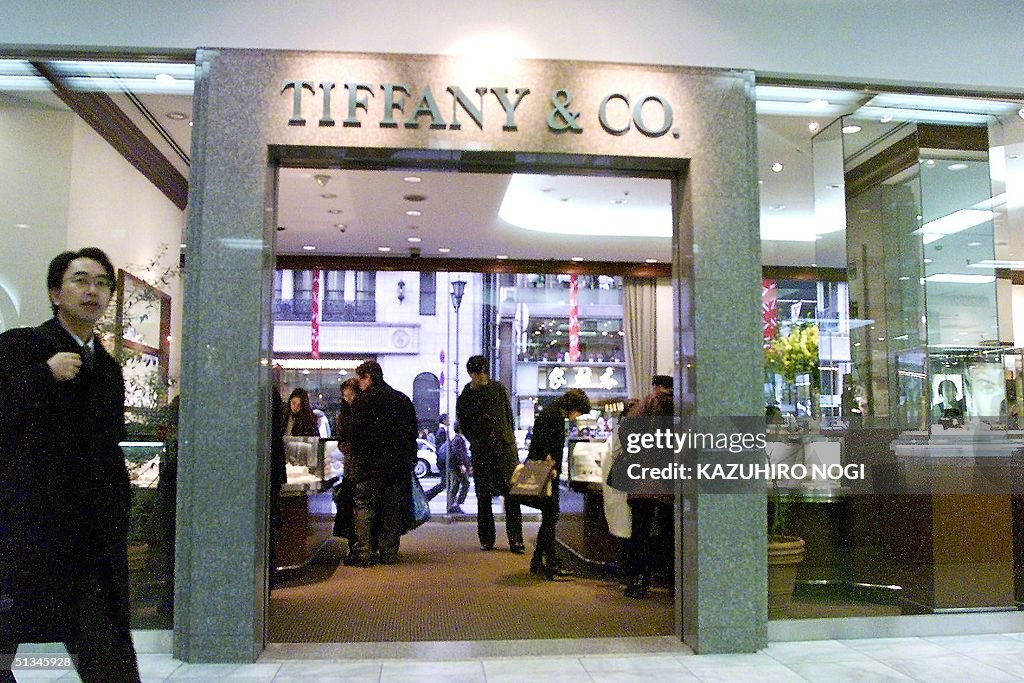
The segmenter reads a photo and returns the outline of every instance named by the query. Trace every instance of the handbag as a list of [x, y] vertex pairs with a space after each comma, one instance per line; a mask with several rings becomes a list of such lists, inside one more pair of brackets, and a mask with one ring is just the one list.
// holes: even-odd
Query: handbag
[[413, 473], [411, 475], [411, 494], [409, 501], [405, 523], [405, 530], [410, 531], [417, 528], [431, 519], [431, 514], [427, 498], [418, 478]]
[[552, 496], [552, 473], [555, 467], [555, 461], [549, 457], [544, 460], [528, 460], [516, 466], [509, 483], [509, 492], [506, 498], [507, 501], [539, 509], [545, 507]]

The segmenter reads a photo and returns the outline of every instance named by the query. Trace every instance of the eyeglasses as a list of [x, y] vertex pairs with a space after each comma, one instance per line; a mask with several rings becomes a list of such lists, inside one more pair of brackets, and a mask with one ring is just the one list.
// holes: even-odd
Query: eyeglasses
[[92, 277], [82, 274], [76, 274], [63, 280], [72, 284], [79, 289], [86, 290], [94, 286], [98, 289], [104, 289], [110, 292], [114, 287], [115, 283], [112, 279], [105, 275], [101, 275]]

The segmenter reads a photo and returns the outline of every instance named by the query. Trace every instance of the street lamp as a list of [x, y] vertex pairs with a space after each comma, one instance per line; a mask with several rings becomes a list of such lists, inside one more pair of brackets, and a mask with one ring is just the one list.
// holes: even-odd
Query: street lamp
[[455, 312], [456, 324], [455, 353], [455, 362], [454, 385], [456, 395], [459, 390], [459, 367], [460, 363], [459, 346], [459, 312], [465, 291], [466, 282], [462, 280], [451, 281], [451, 290], [450, 294], [453, 307]]

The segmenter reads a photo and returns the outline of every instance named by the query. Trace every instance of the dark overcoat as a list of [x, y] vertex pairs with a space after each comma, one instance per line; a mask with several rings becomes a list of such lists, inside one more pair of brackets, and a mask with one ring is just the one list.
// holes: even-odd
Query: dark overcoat
[[457, 416], [462, 434], [469, 440], [472, 456], [474, 485], [477, 496], [495, 497], [504, 495], [508, 492], [510, 479], [519, 461], [513, 429], [514, 423], [508, 392], [500, 382], [489, 380], [487, 384], [475, 388], [468, 382], [457, 400]]
[[79, 352], [79, 344], [54, 318], [36, 328], [19, 328], [0, 334], [0, 642], [55, 642], [76, 640], [79, 577], [90, 566], [109, 589], [111, 614], [118, 629], [129, 634], [127, 539], [131, 490], [120, 441], [125, 438], [123, 377], [121, 368], [96, 340], [94, 368], [83, 368], [73, 380], [56, 382], [45, 362], [58, 351]]
[[417, 459], [417, 423], [415, 409], [410, 399], [404, 394], [384, 382], [376, 382], [357, 396], [353, 404], [351, 432], [353, 455], [353, 472], [345, 472], [346, 477], [351, 476], [354, 483], [377, 477], [409, 477]]

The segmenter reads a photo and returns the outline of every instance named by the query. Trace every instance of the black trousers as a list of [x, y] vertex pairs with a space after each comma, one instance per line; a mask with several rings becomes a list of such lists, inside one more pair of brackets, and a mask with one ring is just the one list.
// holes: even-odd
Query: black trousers
[[560, 512], [558, 480], [552, 482], [552, 494], [540, 509], [541, 513], [541, 523], [538, 533], [534, 555], [534, 561], [542, 559], [549, 565], [558, 564], [555, 556], [556, 540], [556, 527]]
[[[477, 516], [478, 537], [481, 545], [489, 547], [494, 545], [496, 538], [495, 522], [492, 507], [493, 496], [481, 496], [478, 493], [477, 500], [478, 505]], [[505, 503], [505, 515], [506, 531], [510, 546], [522, 544], [523, 540], [521, 509], [519, 503], [509, 502], [506, 498]]]
[[657, 501], [648, 499], [635, 499], [629, 501], [632, 518], [631, 536], [625, 544], [626, 551], [623, 573], [627, 579], [643, 576], [649, 580], [655, 567], [668, 565], [672, 560], [674, 537], [673, 507]]
[[[85, 568], [79, 580], [79, 617], [77, 638], [64, 643], [69, 654], [77, 657], [77, 674], [84, 683], [140, 683], [140, 678], [136, 655], [129, 630], [116, 626], [113, 614], [110, 591], [95, 568]], [[17, 680], [11, 670], [0, 670], [0, 683], [11, 683]], [[0, 643], [0, 652], [7, 654], [17, 652], [18, 643]]]
[[465, 502], [468, 495], [469, 487], [469, 478], [464, 474], [452, 471], [448, 474], [451, 478], [451, 483], [447, 495], [447, 510], [451, 510], [454, 505], [460, 505]]
[[354, 517], [353, 522], [354, 542], [350, 548], [352, 559], [362, 561], [370, 559], [373, 554], [379, 552], [381, 561], [390, 562], [397, 559], [406, 509], [411, 492], [409, 474], [394, 473], [371, 477], [356, 483], [353, 488]]

